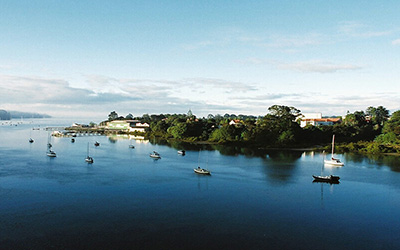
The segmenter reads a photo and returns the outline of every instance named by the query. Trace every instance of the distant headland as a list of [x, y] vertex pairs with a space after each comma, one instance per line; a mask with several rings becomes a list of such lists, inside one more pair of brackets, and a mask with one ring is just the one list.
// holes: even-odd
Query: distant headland
[[0, 120], [7, 120], [25, 118], [25, 119], [30, 118], [51, 118], [51, 116], [46, 114], [33, 113], [29, 112], [12, 111], [8, 111], [0, 109]]

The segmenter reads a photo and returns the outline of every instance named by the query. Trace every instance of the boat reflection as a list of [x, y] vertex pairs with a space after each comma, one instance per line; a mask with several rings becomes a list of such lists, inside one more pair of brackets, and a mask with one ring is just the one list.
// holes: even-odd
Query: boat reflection
[[315, 179], [311, 182], [316, 183], [326, 183], [331, 185], [334, 184], [340, 184], [340, 181], [338, 180], [325, 180]]

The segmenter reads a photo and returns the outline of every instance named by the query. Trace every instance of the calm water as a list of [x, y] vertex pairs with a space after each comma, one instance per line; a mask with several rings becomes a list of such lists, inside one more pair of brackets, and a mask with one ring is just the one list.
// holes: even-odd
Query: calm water
[[[56, 158], [46, 157], [48, 131], [31, 129], [41, 123], [41, 127], [57, 124], [51, 120], [38, 120], [14, 126], [0, 125], [0, 248], [57, 249], [242, 249], [400, 249], [400, 157], [382, 157], [372, 158], [350, 155], [338, 155], [346, 164], [341, 168], [324, 168], [324, 174], [335, 174], [341, 176], [341, 183], [336, 185], [312, 183], [312, 174], [320, 174], [323, 158], [322, 154], [300, 151], [286, 152], [282, 151], [254, 152], [250, 150], [218, 147], [218, 150], [204, 147], [199, 156], [199, 148], [186, 146], [187, 153], [184, 157], [177, 154], [178, 144], [174, 147], [121, 137], [89, 136], [77, 137], [75, 144], [68, 138], [51, 138]], [[208, 167], [212, 172], [212, 176], [199, 176], [192, 172], [197, 166], [200, 158], [201, 167]], [[91, 165], [84, 162], [88, 141], [95, 162]], [[154, 150], [158, 151], [163, 159], [153, 161], [148, 154]], [[102, 144], [96, 149], [93, 144], [97, 140]], [[30, 136], [36, 141], [31, 144], [27, 141]], [[131, 142], [136, 149], [128, 148]]]

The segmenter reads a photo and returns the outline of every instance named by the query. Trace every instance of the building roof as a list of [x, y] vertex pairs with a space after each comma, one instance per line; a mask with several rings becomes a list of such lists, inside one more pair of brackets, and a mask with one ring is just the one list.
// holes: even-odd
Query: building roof
[[302, 119], [302, 121], [307, 121], [322, 122], [338, 122], [342, 119], [340, 118], [322, 118], [318, 119]]

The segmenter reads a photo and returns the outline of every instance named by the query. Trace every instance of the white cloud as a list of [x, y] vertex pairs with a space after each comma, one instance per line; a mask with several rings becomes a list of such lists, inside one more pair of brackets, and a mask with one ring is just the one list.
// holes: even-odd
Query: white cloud
[[[204, 78], [193, 78], [176, 81], [157, 79], [153, 80], [145, 79], [119, 79], [110, 77], [93, 75], [86, 77], [89, 87], [82, 88], [71, 87], [68, 81], [61, 79], [49, 79], [37, 77], [25, 77], [0, 75], [0, 92], [1, 108], [19, 111], [27, 111], [45, 113], [55, 116], [87, 117], [105, 118], [110, 111], [117, 110], [123, 115], [130, 113], [137, 115], [145, 113], [186, 113], [189, 109], [206, 114], [226, 110], [235, 110], [235, 108], [221, 100], [214, 102], [201, 98], [193, 98], [199, 94], [193, 93], [192, 89], [201, 88], [205, 91], [204, 96], [217, 89], [228, 92], [246, 92], [254, 89], [254, 87], [240, 82], [233, 82], [220, 79]], [[190, 94], [182, 95], [177, 94], [181, 88], [188, 88]]]
[[397, 39], [392, 41], [392, 45], [400, 45], [400, 39]]
[[363, 38], [379, 37], [388, 35], [394, 32], [390, 30], [378, 31], [376, 31], [370, 30], [370, 27], [360, 22], [354, 21], [346, 21], [340, 23], [338, 29], [339, 33], [340, 33], [347, 36]]
[[269, 39], [265, 41], [262, 45], [267, 46], [265, 47], [280, 48], [291, 48], [296, 47], [294, 48], [318, 45], [319, 45], [327, 42], [326, 38], [322, 35], [317, 33], [308, 33], [310, 34], [298, 35], [273, 35], [269, 37]]
[[[304, 112], [322, 112], [328, 114], [342, 114], [349, 110], [364, 110], [369, 106], [377, 106], [382, 105], [392, 111], [399, 109], [400, 93], [383, 93], [358, 95], [354, 96], [343, 94], [335, 98], [326, 93], [300, 93], [292, 91], [277, 93], [266, 93], [256, 85], [211, 78], [191, 78], [174, 81], [158, 79], [123, 79], [95, 76], [90, 77], [91, 85], [103, 90], [96, 92], [90, 89], [82, 89], [71, 87], [68, 81], [61, 79], [48, 79], [36, 77], [25, 77], [0, 75], [0, 92], [1, 108], [10, 110], [46, 113], [53, 116], [64, 117], [64, 116], [89, 118], [94, 121], [105, 119], [111, 110], [116, 110], [119, 114], [124, 116], [128, 114], [141, 115], [145, 113], [186, 113], [190, 108], [197, 116], [205, 116], [210, 113], [217, 114], [232, 113], [241, 114], [263, 115], [267, 113], [268, 107], [277, 104], [297, 107]], [[107, 92], [109, 82], [123, 89], [124, 93], [112, 91]], [[212, 96], [219, 91], [226, 93], [221, 97], [220, 95]], [[181, 89], [188, 89], [180, 94]], [[194, 89], [200, 89], [197, 93]]]
[[343, 63], [341, 64], [331, 62], [315, 60], [313, 61], [303, 61], [290, 63], [286, 62], [276, 61], [268, 61], [258, 58], [249, 58], [238, 62], [247, 65], [260, 65], [264, 64], [267, 65], [271, 65], [279, 69], [286, 70], [290, 70], [304, 72], [327, 73], [334, 73], [338, 71], [351, 70], [358, 70], [364, 68], [357, 65]]
[[336, 64], [331, 62], [317, 61], [305, 61], [303, 62], [286, 63], [278, 62], [271, 63], [274, 64], [278, 69], [291, 70], [305, 72], [328, 73], [333, 73], [338, 71], [351, 70], [358, 70], [363, 68], [360, 66], [349, 64]]
[[194, 86], [200, 86], [208, 88], [208, 87], [215, 88], [223, 89], [226, 92], [243, 92], [254, 91], [258, 89], [254, 86], [241, 82], [224, 80], [222, 79], [208, 78], [204, 78], [198, 77], [200, 78], [187, 78], [182, 80], [183, 83], [187, 86], [187, 85]]

